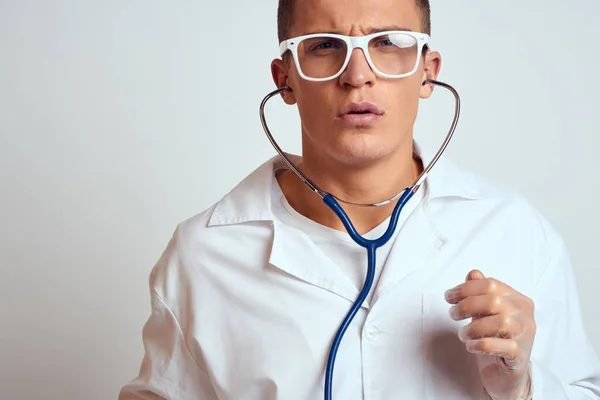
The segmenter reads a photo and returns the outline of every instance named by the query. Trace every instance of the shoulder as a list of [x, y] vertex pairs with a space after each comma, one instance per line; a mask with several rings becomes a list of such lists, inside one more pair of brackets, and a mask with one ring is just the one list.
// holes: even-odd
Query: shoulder
[[151, 290], [169, 304], [175, 304], [174, 298], [180, 294], [189, 281], [190, 267], [189, 261], [190, 253], [193, 248], [191, 244], [198, 240], [202, 240], [202, 236], [206, 229], [210, 217], [216, 205], [216, 203], [207, 209], [177, 224], [168, 242], [161, 255], [153, 267], [150, 274], [149, 280]]
[[535, 275], [539, 276], [551, 256], [564, 246], [563, 239], [546, 215], [523, 194], [514, 187], [500, 183], [473, 171], [461, 168], [446, 160], [442, 165], [445, 169], [446, 179], [456, 186], [450, 193], [461, 193], [460, 196], [441, 196], [431, 200], [431, 213], [436, 224], [438, 224], [443, 232], [466, 243], [475, 243], [480, 248], [487, 248], [491, 251], [510, 253], [529, 259], [536, 270]]
[[[503, 218], [520, 227], [528, 226], [532, 229], [536, 229], [549, 235], [557, 235], [556, 231], [547, 218], [536, 205], [515, 187], [494, 180], [482, 174], [458, 166], [449, 160], [445, 160], [442, 166], [446, 169], [446, 178], [450, 183], [463, 188], [460, 193], [464, 194], [453, 199], [459, 208], [469, 212], [479, 212], [489, 218]], [[452, 204], [451, 198], [440, 202], [443, 204]]]
[[553, 242], [561, 240], [560, 235], [550, 221], [532, 201], [515, 187], [500, 183], [473, 171], [463, 170], [465, 175], [480, 195], [479, 200], [490, 208], [490, 216], [507, 220], [511, 224], [513, 224], [515, 229], [527, 230], [538, 236], [538, 238], [545, 242]]
[[[252, 243], [256, 243], [258, 248], [260, 244], [267, 244], [271, 237], [271, 196], [274, 159], [270, 159], [251, 172], [218, 201], [202, 211], [178, 223], [167, 246], [151, 274], [151, 281], [154, 286], [160, 286], [161, 281], [181, 284], [192, 279], [198, 273], [207, 273], [207, 268], [213, 268], [217, 261], [226, 262], [228, 255], [249, 251]], [[240, 248], [241, 237], [248, 247]]]

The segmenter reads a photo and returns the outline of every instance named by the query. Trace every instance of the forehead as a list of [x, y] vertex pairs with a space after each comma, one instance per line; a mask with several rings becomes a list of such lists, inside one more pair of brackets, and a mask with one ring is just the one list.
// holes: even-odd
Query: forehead
[[297, 0], [294, 12], [294, 20], [290, 32], [290, 36], [297, 36], [311, 33], [328, 32], [352, 35], [366, 34], [373, 31], [397, 27], [419, 32], [422, 28], [420, 13], [417, 8], [415, 0]]

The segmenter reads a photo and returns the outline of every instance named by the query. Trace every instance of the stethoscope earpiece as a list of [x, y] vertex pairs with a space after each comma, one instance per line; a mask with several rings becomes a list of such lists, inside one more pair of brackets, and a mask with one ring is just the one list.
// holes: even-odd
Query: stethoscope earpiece
[[285, 92], [293, 92], [293, 91], [290, 86], [285, 85], [287, 86], [280, 87], [282, 88], [277, 89], [277, 91], [283, 99], [284, 93]]

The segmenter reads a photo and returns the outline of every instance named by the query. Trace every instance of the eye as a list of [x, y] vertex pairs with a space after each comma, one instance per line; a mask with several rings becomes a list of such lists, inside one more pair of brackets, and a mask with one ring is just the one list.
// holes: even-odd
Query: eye
[[336, 41], [332, 40], [324, 40], [313, 44], [310, 48], [311, 51], [326, 50], [339, 49], [340, 47], [338, 43]]
[[378, 41], [377, 45], [379, 46], [386, 47], [390, 46], [394, 46], [394, 43], [388, 38], [384, 39], [382, 39]]

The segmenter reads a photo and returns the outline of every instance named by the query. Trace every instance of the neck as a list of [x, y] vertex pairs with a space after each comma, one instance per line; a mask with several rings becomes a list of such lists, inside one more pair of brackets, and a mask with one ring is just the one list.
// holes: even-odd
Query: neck
[[[345, 201], [360, 204], [370, 204], [389, 199], [411, 185], [422, 171], [421, 161], [413, 156], [412, 136], [406, 144], [399, 147], [396, 152], [383, 159], [361, 165], [349, 165], [327, 157], [311, 157], [314, 153], [305, 151], [299, 169], [323, 190]], [[322, 199], [305, 186], [303, 182], [291, 171], [285, 171], [278, 178], [280, 186], [290, 205], [301, 214], [316, 222], [334, 229], [345, 231], [344, 226], [334, 213], [323, 203]], [[373, 229], [391, 215], [396, 202], [376, 207], [365, 207], [355, 206], [340, 202], [359, 233], [363, 234]]]

